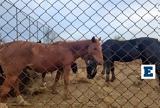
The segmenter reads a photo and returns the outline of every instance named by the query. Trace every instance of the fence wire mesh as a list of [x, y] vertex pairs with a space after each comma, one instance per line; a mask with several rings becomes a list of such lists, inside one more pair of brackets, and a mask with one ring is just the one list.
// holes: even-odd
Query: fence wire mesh
[[[52, 0], [54, 1], [46, 0], [0, 0], [0, 38], [2, 43], [18, 40], [23, 40], [46, 43], [61, 41], [79, 40], [90, 39], [94, 36], [101, 37], [102, 43], [109, 39], [122, 40], [126, 40], [135, 39], [141, 37], [150, 37], [159, 39], [159, 5], [157, 0]], [[141, 108], [160, 108], [159, 86], [157, 80], [144, 80], [143, 82], [139, 81], [141, 65], [141, 60], [135, 60], [131, 62], [114, 62], [116, 80], [113, 82], [105, 82], [105, 77], [101, 75], [102, 66], [98, 66], [98, 72], [96, 76], [93, 80], [88, 80], [86, 77], [86, 66], [83, 60], [79, 59], [75, 62], [78, 64], [78, 73], [74, 74], [71, 74], [71, 81], [69, 87], [71, 98], [70, 100], [63, 100], [64, 84], [60, 81], [58, 85], [58, 94], [52, 94], [49, 89], [54, 80], [55, 72], [47, 74], [45, 78], [48, 89], [40, 90], [41, 81], [42, 79], [40, 74], [34, 72], [24, 73], [20, 77], [22, 81], [20, 86], [24, 86], [22, 91], [24, 94], [25, 99], [31, 103], [33, 108], [41, 107], [50, 108], [58, 107], [63, 108], [86, 108], [90, 107], [101, 108], [130, 108], [134, 107]], [[21, 106], [13, 106], [15, 98], [9, 97], [8, 104], [10, 108], [21, 108]], [[27, 88], [31, 92], [32, 96], [25, 93]], [[30, 79], [30, 83], [26, 84], [26, 79]], [[4, 77], [1, 76], [0, 82], [2, 83]]]

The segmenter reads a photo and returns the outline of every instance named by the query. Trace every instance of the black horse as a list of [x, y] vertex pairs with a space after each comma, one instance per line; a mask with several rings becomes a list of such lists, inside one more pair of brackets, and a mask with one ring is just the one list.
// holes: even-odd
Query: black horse
[[[143, 38], [139, 38], [130, 40], [120, 41], [111, 39], [106, 41], [102, 44], [103, 57], [104, 61], [102, 74], [105, 74], [106, 72], [106, 82], [110, 81], [109, 80], [109, 78], [110, 70], [112, 74], [111, 81], [113, 81], [115, 80], [114, 65], [114, 61], [127, 62], [129, 62], [133, 60], [138, 59], [142, 60], [142, 64], [155, 64], [156, 66], [156, 72], [158, 76], [160, 73], [158, 72], [160, 69], [160, 43], [157, 39], [146, 37], [141, 37]], [[90, 67], [90, 71], [95, 69], [94, 65], [93, 67]]]
[[141, 58], [140, 57], [140, 53], [138, 49], [137, 40], [138, 39], [134, 39], [134, 40], [123, 41], [113, 40], [108, 40], [102, 44], [103, 57], [104, 61], [102, 74], [104, 74], [106, 71], [106, 81], [109, 81], [109, 76], [111, 70], [112, 73], [111, 81], [113, 81], [115, 80], [114, 67], [114, 61], [128, 62], [133, 60]]

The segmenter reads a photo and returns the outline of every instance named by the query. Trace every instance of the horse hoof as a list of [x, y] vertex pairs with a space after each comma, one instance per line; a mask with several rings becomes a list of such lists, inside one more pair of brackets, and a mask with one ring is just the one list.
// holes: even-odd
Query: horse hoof
[[7, 104], [5, 103], [0, 103], [0, 108], [8, 108]]
[[109, 82], [109, 79], [104, 80], [107, 82]]
[[47, 87], [45, 86], [43, 87], [41, 87], [39, 88], [40, 92], [43, 92], [47, 91]]
[[117, 78], [111, 78], [111, 82], [112, 82]]
[[71, 83], [73, 84], [77, 84], [79, 82], [76, 80], [72, 80]]
[[111, 83], [112, 82], [115, 80], [111, 79]]
[[23, 102], [18, 103], [18, 105], [27, 106], [31, 106], [31, 104], [30, 103], [26, 101], [21, 101]]
[[108, 82], [109, 82], [109, 75], [106, 75], [105, 79], [106, 77], [105, 81]]
[[31, 105], [29, 102], [25, 101], [21, 95], [20, 95], [18, 96], [17, 97], [17, 101], [16, 99], [17, 105], [19, 105], [27, 106]]

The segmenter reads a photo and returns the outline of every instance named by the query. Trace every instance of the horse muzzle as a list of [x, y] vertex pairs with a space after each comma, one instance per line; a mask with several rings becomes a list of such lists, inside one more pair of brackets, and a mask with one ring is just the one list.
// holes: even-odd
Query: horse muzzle
[[104, 63], [98, 62], [97, 61], [97, 65], [102, 65]]
[[103, 63], [103, 61], [97, 61], [97, 65], [102, 65]]
[[100, 59], [95, 61], [97, 62], [97, 65], [102, 65], [104, 61], [103, 62], [103, 58], [102, 60]]

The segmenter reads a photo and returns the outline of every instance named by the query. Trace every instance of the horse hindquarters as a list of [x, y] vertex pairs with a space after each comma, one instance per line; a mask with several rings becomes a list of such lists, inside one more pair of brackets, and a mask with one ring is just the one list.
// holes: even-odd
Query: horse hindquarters
[[[6, 102], [7, 100], [7, 96], [9, 92], [11, 89], [12, 88], [10, 87], [19, 88], [14, 86], [17, 86], [16, 82], [18, 79], [18, 77], [16, 76], [12, 76], [6, 75], [6, 77], [0, 89], [0, 102]], [[19, 91], [18, 93], [19, 90], [17, 92], [17, 88], [16, 91], [17, 93], [15, 94], [19, 94]]]
[[1, 90], [0, 93], [0, 99], [1, 99], [0, 101], [2, 102], [6, 102], [7, 100], [7, 96], [9, 92], [11, 89], [12, 88], [15, 90], [16, 96], [18, 100], [19, 105], [20, 104], [27, 105], [29, 104], [25, 101], [24, 100], [20, 94], [19, 87], [19, 80], [20, 82], [19, 75], [21, 74], [21, 70], [23, 69], [19, 68], [22, 66], [17, 66], [16, 68], [16, 66], [12, 64], [13, 65], [8, 64], [6, 65], [2, 65], [2, 69], [3, 69], [5, 74], [5, 78], [0, 90]]
[[1, 102], [5, 102], [7, 100], [7, 96], [12, 87], [16, 87], [14, 86], [16, 82], [16, 81], [18, 78], [18, 73], [16, 76], [16, 73], [15, 73], [11, 70], [15, 68], [11, 68], [13, 67], [11, 65], [7, 65], [6, 67], [6, 65], [2, 65], [2, 69], [4, 70], [5, 75], [4, 82], [3, 82], [1, 87], [0, 90], [0, 95], [1, 101], [0, 99]]

